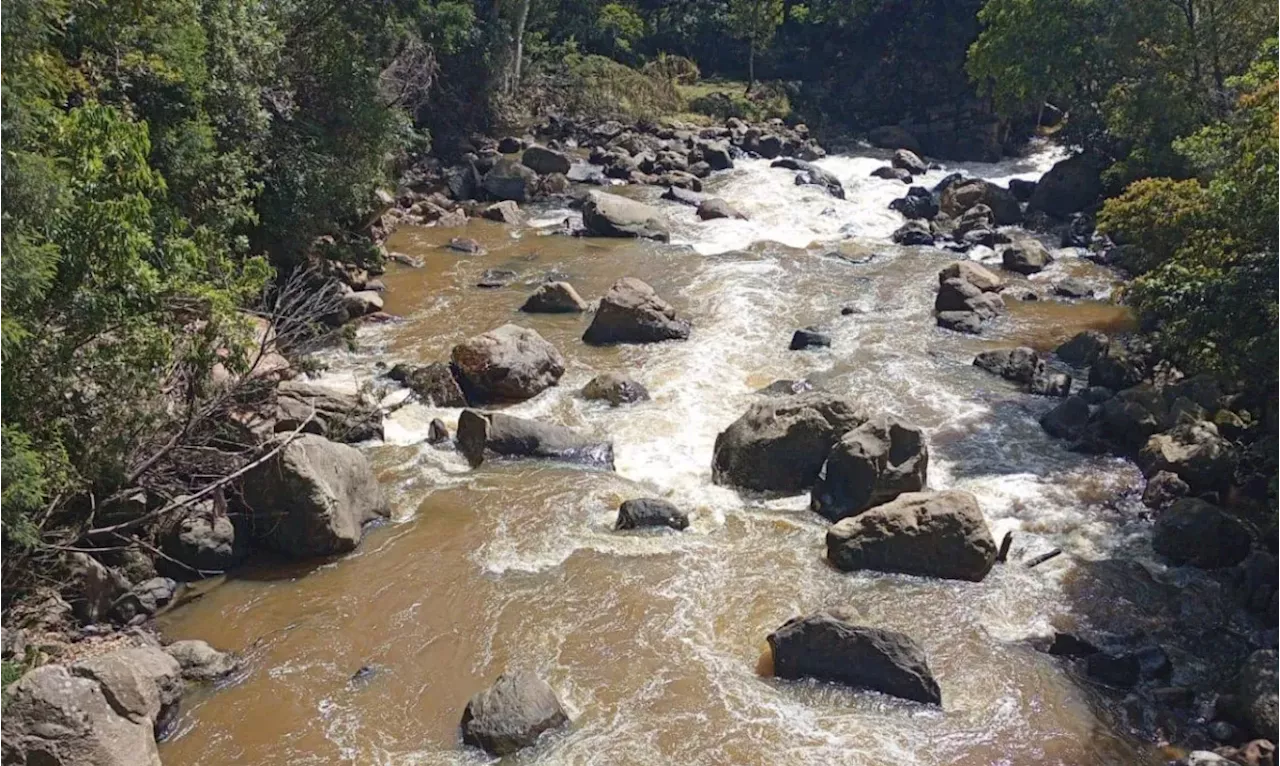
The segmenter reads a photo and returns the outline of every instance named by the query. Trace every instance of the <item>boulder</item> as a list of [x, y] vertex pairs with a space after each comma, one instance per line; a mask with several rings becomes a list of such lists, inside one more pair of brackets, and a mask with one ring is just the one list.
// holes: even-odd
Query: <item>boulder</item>
[[519, 310], [529, 313], [580, 313], [589, 310], [589, 305], [577, 292], [570, 283], [560, 281], [543, 283], [525, 302]]
[[975, 312], [966, 310], [967, 311], [941, 311], [937, 313], [936, 322], [939, 327], [957, 332], [969, 334], [980, 334], [984, 319]]
[[180, 700], [183, 688], [179, 663], [159, 648], [152, 646], [131, 646], [79, 661], [70, 667], [72, 675], [93, 680], [99, 685], [107, 701], [115, 712], [134, 723], [155, 727], [173, 710]]
[[474, 199], [481, 187], [481, 180], [479, 172], [473, 163], [468, 162], [467, 164], [454, 166], [444, 170], [443, 175], [450, 197], [455, 200], [460, 201]]
[[1116, 688], [1127, 689], [1133, 687], [1141, 678], [1141, 664], [1137, 655], [1129, 653], [1117, 654], [1099, 651], [1088, 655], [1086, 659], [1086, 672], [1088, 676], [1102, 683]]
[[1094, 297], [1094, 290], [1088, 283], [1078, 278], [1072, 277], [1067, 277], [1055, 284], [1053, 288], [1053, 294], [1056, 296], [1069, 299], [1085, 299]]
[[976, 287], [981, 291], [998, 292], [1003, 288], [1003, 280], [996, 274], [978, 263], [971, 261], [958, 261], [943, 268], [938, 275], [940, 285], [952, 279], [960, 279]]
[[619, 508], [615, 528], [619, 530], [628, 530], [646, 527], [668, 527], [679, 530], [687, 529], [689, 522], [687, 514], [668, 501], [654, 498], [643, 498], [624, 501]]
[[903, 197], [890, 202], [889, 207], [909, 219], [933, 219], [938, 215], [939, 211], [937, 202], [929, 191], [923, 187], [915, 186], [909, 188], [907, 194]]
[[928, 224], [920, 220], [909, 220], [891, 234], [891, 238], [894, 243], [905, 246], [918, 246], [934, 244], [935, 238]]
[[1034, 240], [1027, 240], [1018, 246], [1008, 248], [1002, 252], [1002, 264], [1005, 269], [1024, 275], [1029, 275], [1042, 271], [1054, 260], [1044, 245]]
[[605, 400], [616, 406], [623, 404], [650, 400], [650, 394], [644, 386], [630, 378], [619, 373], [604, 373], [593, 378], [583, 387], [582, 392], [583, 397], [588, 400]]
[[1009, 181], [1008, 186], [1009, 191], [1017, 201], [1022, 202], [1028, 201], [1034, 192], [1037, 185], [1035, 181], [1014, 178]]
[[450, 438], [448, 429], [444, 422], [438, 418], [433, 418], [429, 424], [428, 429], [427, 443], [434, 445], [442, 444], [448, 442]]
[[200, 682], [216, 682], [229, 676], [238, 669], [238, 663], [230, 653], [218, 651], [203, 640], [180, 640], [166, 646], [163, 650], [177, 662], [181, 669], [181, 676], [189, 681]]
[[240, 482], [242, 499], [248, 510], [252, 532], [259, 542], [284, 554], [302, 557], [328, 555], [350, 551], [358, 544], [364, 523], [388, 515], [389, 509], [381, 488], [364, 454], [351, 446], [335, 443], [317, 435], [303, 434], [290, 441], [270, 460], [249, 471]]
[[619, 237], [640, 237], [667, 241], [670, 237], [660, 211], [652, 206], [613, 194], [591, 191], [582, 209], [583, 222], [588, 234], [592, 236]]
[[674, 308], [655, 293], [649, 285], [633, 277], [624, 277], [616, 282], [603, 297], [590, 325], [583, 335], [584, 342], [594, 345], [621, 343], [644, 343], [687, 339], [692, 328], [688, 320], [678, 318]]
[[869, 176], [886, 180], [895, 180], [908, 185], [912, 180], [912, 175], [908, 170], [887, 166], [883, 166], [872, 171]]
[[1084, 155], [1077, 155], [1058, 162], [1040, 179], [1028, 201], [1028, 210], [1041, 211], [1060, 218], [1065, 218], [1093, 204], [1101, 193], [1100, 169], [1095, 161]]
[[276, 389], [276, 405], [274, 431], [279, 432], [290, 432], [302, 427], [305, 432], [319, 434], [338, 442], [351, 443], [383, 438], [382, 412], [374, 403], [367, 401], [359, 394], [339, 391], [315, 383], [294, 379], [281, 382]]
[[939, 201], [941, 212], [957, 219], [977, 205], [982, 205], [990, 211], [991, 225], [998, 226], [1017, 224], [1022, 221], [1022, 212], [1017, 200], [1010, 191], [990, 182], [980, 179], [958, 179], [941, 190]]
[[113, 604], [128, 591], [130, 584], [120, 573], [105, 566], [85, 553], [71, 552], [67, 555], [68, 571], [64, 592], [75, 617], [83, 623], [90, 624], [105, 619]]
[[897, 125], [883, 125], [868, 131], [868, 140], [874, 147], [889, 149], [904, 149], [918, 154], [921, 150], [919, 141], [911, 132]]
[[177, 590], [177, 582], [169, 577], [156, 576], [135, 585], [114, 603], [110, 614], [113, 619], [123, 624], [135, 624], [135, 618], [144, 618], [153, 615], [172, 602]]
[[1237, 687], [1237, 693], [1245, 720], [1252, 729], [1255, 736], [1275, 742], [1278, 736], [1277, 710], [1278, 694], [1277, 652], [1273, 650], [1257, 650], [1250, 655], [1241, 669]]
[[1212, 504], [1196, 498], [1180, 498], [1158, 516], [1153, 530], [1152, 541], [1154, 550], [1175, 565], [1189, 565], [1205, 569], [1214, 569], [1232, 566], [1244, 560], [1249, 555], [1252, 539], [1248, 530], [1239, 519]]
[[1089, 371], [1088, 382], [1089, 386], [1103, 386], [1116, 392], [1138, 385], [1142, 381], [1145, 371], [1140, 359], [1117, 344], [1107, 344], [1095, 357]]
[[547, 459], [610, 469], [614, 467], [612, 443], [583, 436], [566, 427], [517, 417], [501, 413], [483, 412], [467, 409], [460, 414], [456, 436], [459, 449], [473, 467], [481, 465], [488, 453], [504, 457], [526, 457]]
[[505, 756], [536, 743], [541, 734], [568, 724], [569, 718], [553, 689], [544, 680], [529, 672], [503, 673], [491, 687], [478, 693], [469, 700], [462, 716], [461, 725], [463, 743], [483, 749], [493, 756]]
[[712, 170], [724, 170], [733, 168], [734, 164], [728, 146], [723, 142], [715, 141], [713, 142], [703, 142], [698, 145], [703, 161], [707, 163]]
[[1148, 479], [1142, 497], [1143, 504], [1154, 510], [1163, 510], [1169, 507], [1177, 500], [1188, 495], [1190, 489], [1186, 482], [1170, 471], [1158, 471]]
[[896, 418], [877, 416], [843, 435], [829, 452], [811, 493], [810, 508], [833, 522], [862, 512], [868, 508], [890, 501], [904, 493], [921, 491], [926, 487], [929, 450], [923, 431]]
[[507, 136], [499, 139], [497, 147], [498, 151], [503, 154], [513, 154], [518, 152], [524, 147], [520, 139], [512, 136]]
[[950, 579], [981, 581], [994, 566], [997, 550], [976, 499], [969, 492], [949, 491], [906, 493], [887, 503], [835, 523], [827, 532], [827, 558], [842, 571], [871, 570]]
[[442, 362], [434, 362], [427, 365], [417, 366], [402, 364], [395, 365], [388, 374], [390, 378], [406, 385], [424, 405], [440, 407], [462, 407], [467, 405], [466, 399], [450, 365]]
[[509, 200], [504, 200], [488, 206], [481, 213], [481, 217], [502, 223], [514, 225], [522, 222], [523, 216], [516, 202]]
[[1074, 367], [1085, 367], [1093, 364], [1098, 357], [1105, 352], [1109, 345], [1109, 337], [1102, 333], [1094, 330], [1085, 330], [1077, 334], [1056, 348], [1055, 353], [1060, 360]]
[[348, 317], [354, 318], [363, 316], [383, 310], [384, 304], [382, 297], [377, 291], [365, 290], [345, 294], [342, 298], [342, 307]]
[[902, 169], [913, 175], [919, 175], [928, 172], [928, 165], [915, 153], [906, 149], [899, 149], [894, 152], [891, 162], [893, 167]]
[[696, 213], [701, 220], [709, 220], [725, 218], [743, 220], [748, 217], [720, 198], [709, 198], [704, 200], [698, 205]]
[[451, 356], [453, 365], [469, 402], [508, 401], [524, 401], [558, 383], [565, 370], [565, 361], [559, 351], [534, 330], [512, 324], [508, 324], [461, 342], [453, 348]]
[[792, 158], [786, 158], [772, 162], [770, 167], [780, 167], [798, 171], [795, 177], [795, 185], [815, 185], [823, 187], [830, 195], [839, 199], [845, 199], [845, 193], [842, 183], [832, 174], [817, 166], [805, 161]]
[[768, 636], [775, 676], [786, 679], [812, 678], [822, 681], [837, 682], [919, 702], [938, 705], [942, 703], [940, 688], [929, 667], [925, 653], [916, 642], [904, 634], [883, 629], [854, 625], [842, 614], [825, 611], [789, 620]]
[[1147, 442], [1151, 436], [1160, 431], [1167, 415], [1162, 399], [1149, 385], [1140, 385], [1124, 390], [1103, 402], [1096, 412], [1092, 415], [1083, 435], [1084, 447], [1100, 452], [1113, 452], [1124, 455], [1135, 455]]
[[92, 678], [75, 675], [63, 664], [47, 664], [27, 673], [7, 690], [3, 718], [3, 762], [33, 766], [161, 766], [154, 735], [154, 720], [135, 721], [116, 711], [101, 685]]
[[955, 311], [966, 312], [976, 312], [982, 317], [990, 317], [1002, 312], [1005, 306], [1003, 300], [997, 293], [984, 291], [966, 280], [954, 278], [942, 282], [935, 300], [935, 310], [941, 312]]
[[1090, 405], [1080, 396], [1069, 396], [1062, 402], [1044, 414], [1039, 421], [1043, 429], [1052, 436], [1063, 439], [1072, 440], [1078, 439], [1084, 431], [1090, 416]]
[[973, 365], [1010, 381], [1029, 384], [1044, 371], [1044, 362], [1033, 349], [1026, 347], [995, 350], [981, 352], [974, 358]]
[[564, 153], [536, 145], [528, 148], [524, 151], [521, 160], [524, 165], [540, 175], [557, 174], [567, 174], [571, 166], [570, 158]]
[[1072, 376], [1043, 369], [1033, 377], [1028, 386], [1028, 392], [1036, 395], [1056, 397], [1065, 397], [1070, 394], [1072, 383]]
[[832, 447], [845, 433], [863, 424], [868, 419], [861, 407], [851, 400], [820, 392], [810, 392], [787, 397], [773, 398], [755, 403], [715, 439], [713, 459], [713, 480], [716, 484], [734, 486], [750, 490], [799, 493], [813, 486]]
[[815, 348], [829, 347], [833, 344], [830, 335], [819, 328], [811, 326], [796, 330], [790, 340], [789, 349], [794, 351]]
[[704, 201], [708, 199], [705, 195], [675, 186], [670, 186], [661, 196], [662, 199], [667, 200], [694, 207], [699, 207]]
[[1236, 452], [1232, 444], [1220, 436], [1215, 425], [1205, 420], [1180, 423], [1170, 431], [1153, 435], [1139, 452], [1137, 461], [1145, 476], [1150, 477], [1162, 471], [1173, 472], [1188, 485], [1191, 493], [1198, 494], [1228, 485], [1232, 482], [1237, 460]]
[[482, 188], [490, 197], [499, 200], [509, 200], [519, 203], [527, 201], [531, 196], [537, 180], [537, 173], [514, 159], [505, 157], [496, 161], [493, 167], [483, 177]]

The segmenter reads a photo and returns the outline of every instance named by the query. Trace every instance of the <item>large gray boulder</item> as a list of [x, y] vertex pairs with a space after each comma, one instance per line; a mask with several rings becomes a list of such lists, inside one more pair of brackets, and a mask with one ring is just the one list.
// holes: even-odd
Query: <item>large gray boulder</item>
[[976, 499], [968, 492], [949, 490], [934, 493], [924, 492], [902, 494], [892, 501], [836, 523], [827, 531], [827, 558], [842, 571], [870, 570], [980, 582], [994, 565], [997, 550]]
[[1002, 252], [1002, 264], [1005, 269], [1024, 275], [1030, 275], [1041, 271], [1053, 262], [1053, 258], [1045, 246], [1036, 240], [1027, 240], [1018, 245], [1008, 248]]
[[567, 174], [571, 166], [570, 158], [564, 153], [540, 146], [534, 145], [525, 150], [522, 156], [522, 163], [541, 176], [555, 173]]
[[667, 226], [660, 211], [649, 205], [614, 194], [591, 191], [582, 209], [583, 222], [588, 234], [592, 236], [617, 237], [640, 237], [665, 241], [669, 239]]
[[645, 343], [687, 339], [691, 330], [690, 322], [677, 316], [675, 309], [658, 295], [648, 284], [636, 278], [624, 277], [616, 282], [603, 297], [590, 325], [583, 335], [583, 342], [595, 345], [622, 343]]
[[1016, 224], [1022, 220], [1022, 213], [1018, 201], [1009, 190], [982, 179], [966, 179], [947, 185], [940, 194], [940, 210], [953, 218], [960, 218], [967, 212], [979, 205], [985, 206], [990, 214], [990, 223], [997, 226]]
[[810, 392], [789, 397], [773, 398], [755, 403], [716, 438], [713, 457], [713, 481], [717, 484], [733, 486], [755, 491], [799, 493], [813, 486], [832, 447], [845, 433], [862, 425], [868, 418], [861, 406], [850, 400], [822, 392]]
[[459, 449], [473, 466], [480, 465], [488, 453], [505, 457], [526, 457], [547, 459], [613, 469], [613, 448], [611, 443], [582, 435], [566, 427], [517, 417], [501, 413], [482, 412], [468, 409], [461, 413], [458, 424], [457, 439]]
[[351, 446], [335, 443], [317, 435], [303, 434], [290, 442], [273, 458], [247, 473], [240, 482], [243, 502], [248, 509], [253, 534], [260, 543], [288, 555], [303, 557], [330, 555], [350, 551], [358, 544], [364, 523], [388, 514], [389, 509], [381, 487], [363, 453]]
[[528, 671], [502, 674], [491, 687], [476, 694], [468, 702], [461, 720], [462, 739], [464, 743], [480, 748], [494, 756], [504, 756], [533, 745], [544, 732], [562, 727], [570, 721], [553, 688], [543, 680]]
[[976, 287], [981, 291], [994, 292], [1000, 291], [1004, 286], [1002, 278], [998, 275], [975, 261], [957, 261], [941, 269], [938, 276], [940, 286], [953, 279], [959, 279]]
[[926, 487], [929, 452], [924, 433], [919, 429], [896, 418], [877, 416], [844, 435], [831, 449], [811, 493], [811, 508], [829, 520], [836, 521], [889, 501], [906, 492], [918, 492]]
[[1096, 201], [1102, 190], [1099, 167], [1095, 161], [1085, 155], [1077, 155], [1058, 162], [1040, 179], [1030, 197], [1027, 206], [1029, 211], [1041, 211], [1060, 218], [1065, 218], [1088, 207]]
[[194, 579], [227, 571], [242, 561], [248, 551], [243, 540], [237, 538], [235, 527], [228, 515], [217, 511], [213, 502], [198, 503], [161, 533], [161, 548], [167, 557], [157, 560], [157, 567], [165, 574], [180, 579]]
[[1244, 560], [1249, 554], [1252, 541], [1249, 531], [1239, 519], [1214, 505], [1198, 498], [1180, 498], [1157, 517], [1152, 536], [1152, 544], [1155, 551], [1176, 565], [1189, 565], [1206, 569], [1214, 569], [1232, 566]]
[[928, 170], [927, 164], [915, 153], [906, 149], [899, 149], [893, 153], [891, 163], [894, 168], [899, 168], [907, 171], [913, 175], [925, 174]]
[[521, 311], [529, 313], [580, 313], [588, 310], [589, 305], [568, 282], [557, 281], [542, 284], [526, 301], [521, 307]]
[[305, 432], [319, 434], [336, 441], [351, 443], [383, 438], [381, 411], [376, 405], [364, 399], [360, 394], [343, 392], [302, 380], [289, 380], [280, 383], [276, 391], [275, 431], [280, 432], [294, 431], [301, 426]]
[[149, 720], [135, 721], [116, 711], [100, 684], [92, 678], [75, 675], [64, 665], [48, 664], [27, 673], [8, 690], [4, 710], [1, 738], [4, 763], [31, 766], [161, 766], [153, 732], [155, 721]]
[[1074, 440], [1079, 438], [1087, 426], [1091, 413], [1088, 402], [1080, 396], [1070, 396], [1040, 417], [1039, 422], [1043, 429], [1052, 436], [1063, 439]]
[[1237, 692], [1244, 715], [1256, 736], [1275, 742], [1278, 736], [1278, 689], [1277, 652], [1273, 650], [1259, 650], [1251, 654], [1240, 671]]
[[924, 703], [942, 705], [941, 690], [929, 667], [926, 655], [916, 642], [904, 634], [888, 630], [855, 625], [842, 615], [826, 611], [789, 620], [767, 637], [773, 657], [774, 675], [787, 679], [809, 678], [845, 684]]
[[1197, 494], [1230, 484], [1233, 480], [1237, 457], [1233, 444], [1221, 436], [1213, 423], [1206, 421], [1182, 422], [1167, 432], [1153, 435], [1138, 453], [1138, 465], [1148, 479], [1162, 471], [1171, 472], [1186, 482], [1192, 494]]
[[230, 676], [238, 667], [238, 663], [232, 654], [216, 650], [203, 640], [190, 639], [177, 641], [165, 647], [164, 651], [178, 663], [183, 678], [190, 681], [201, 682], [215, 682]]
[[534, 330], [512, 324], [508, 324], [464, 341], [453, 348], [451, 358], [469, 402], [510, 401], [524, 401], [558, 383], [565, 370], [565, 361], [559, 351]]
[[538, 176], [535, 171], [512, 158], [502, 158], [485, 174], [482, 184], [483, 190], [492, 198], [499, 200], [509, 200], [519, 203], [527, 201], [533, 193]]
[[1161, 430], [1168, 414], [1162, 396], [1147, 383], [1128, 388], [1105, 400], [1091, 416], [1082, 436], [1082, 445], [1085, 449], [1097, 452], [1111, 452], [1124, 455], [1136, 455], [1152, 436]]
[[95, 681], [114, 711], [134, 723], [155, 727], [170, 709], [179, 702], [183, 689], [181, 670], [178, 662], [159, 648], [152, 646], [132, 646], [79, 661], [70, 668], [73, 675]]

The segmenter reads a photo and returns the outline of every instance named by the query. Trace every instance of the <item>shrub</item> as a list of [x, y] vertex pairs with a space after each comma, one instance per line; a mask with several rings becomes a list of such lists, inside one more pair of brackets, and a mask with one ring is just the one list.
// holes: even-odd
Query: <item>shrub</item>
[[657, 58], [647, 63], [642, 67], [641, 72], [651, 78], [670, 80], [683, 85], [688, 85], [698, 82], [701, 73], [696, 63], [690, 59], [682, 56], [660, 53]]
[[1210, 200], [1207, 191], [1195, 180], [1178, 181], [1167, 178], [1153, 178], [1131, 183], [1120, 196], [1107, 200], [1098, 216], [1098, 228], [1119, 244], [1139, 245], [1142, 254], [1124, 265], [1136, 274], [1142, 274], [1167, 262], [1200, 230], [1207, 228]]
[[684, 101], [673, 80], [664, 78], [655, 78], [607, 58], [595, 55], [570, 56], [566, 62], [568, 81], [565, 90], [567, 108], [576, 113], [593, 116], [609, 116], [636, 119], [642, 118], [653, 119], [682, 110]]

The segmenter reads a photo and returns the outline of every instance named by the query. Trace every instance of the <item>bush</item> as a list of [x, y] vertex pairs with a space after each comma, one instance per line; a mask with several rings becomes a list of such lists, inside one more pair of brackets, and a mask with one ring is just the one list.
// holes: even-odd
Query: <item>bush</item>
[[692, 98], [689, 103], [689, 107], [692, 111], [707, 115], [722, 121], [734, 117], [750, 122], [758, 122], [773, 118], [786, 119], [792, 112], [790, 101], [785, 89], [779, 83], [759, 83], [750, 95], [746, 95], [738, 88], [719, 87]]
[[1210, 201], [1206, 190], [1195, 180], [1176, 181], [1168, 178], [1152, 178], [1133, 183], [1119, 196], [1106, 201], [1098, 217], [1098, 229], [1118, 244], [1139, 245], [1141, 255], [1124, 263], [1135, 275], [1144, 273], [1169, 261], [1197, 233], [1209, 224]]
[[567, 81], [565, 91], [566, 107], [574, 113], [596, 117], [615, 117], [631, 119], [654, 119], [681, 111], [685, 102], [672, 79], [655, 78], [607, 58], [595, 55], [569, 56], [566, 61]]
[[647, 76], [656, 79], [670, 80], [683, 85], [690, 85], [698, 81], [701, 73], [696, 63], [690, 59], [682, 56], [660, 53], [657, 58], [647, 63], [642, 67], [641, 72]]

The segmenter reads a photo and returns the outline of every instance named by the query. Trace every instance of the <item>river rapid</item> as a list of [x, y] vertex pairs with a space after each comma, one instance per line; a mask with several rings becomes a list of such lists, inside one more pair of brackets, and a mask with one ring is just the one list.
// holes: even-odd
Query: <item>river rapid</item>
[[[169, 766], [324, 764], [481, 764], [489, 759], [460, 745], [457, 725], [466, 700], [506, 669], [534, 669], [556, 688], [573, 717], [572, 726], [503, 762], [613, 766], [669, 764], [849, 765], [1136, 764], [1161, 762], [1074, 669], [1031, 646], [1038, 637], [1094, 619], [1077, 579], [1083, 566], [1145, 545], [1134, 492], [1142, 477], [1124, 460], [1070, 453], [1041, 430], [1036, 419], [1055, 402], [1028, 394], [970, 365], [976, 351], [1022, 344], [1048, 350], [1081, 329], [1123, 330], [1127, 312], [1106, 302], [1009, 301], [1010, 311], [979, 339], [939, 330], [931, 316], [939, 269], [958, 256], [933, 248], [899, 248], [888, 239], [903, 219], [887, 207], [906, 187], [867, 175], [888, 156], [869, 153], [818, 162], [844, 182], [848, 200], [836, 200], [763, 161], [747, 161], [710, 179], [707, 190], [745, 212], [751, 220], [698, 222], [692, 208], [660, 202], [673, 223], [672, 243], [576, 238], [553, 233], [571, 210], [534, 208], [534, 225], [516, 228], [476, 219], [461, 229], [403, 228], [388, 248], [425, 259], [421, 269], [390, 266], [386, 309], [405, 321], [362, 329], [359, 351], [331, 354], [323, 381], [347, 389], [367, 383], [397, 361], [442, 361], [457, 341], [512, 321], [535, 329], [560, 349], [568, 363], [560, 385], [508, 411], [608, 436], [615, 444], [616, 473], [534, 462], [489, 462], [472, 471], [458, 453], [423, 442], [432, 417], [455, 426], [459, 412], [408, 404], [387, 417], [385, 442], [364, 445], [392, 501], [394, 520], [371, 531], [354, 554], [318, 566], [257, 562], [161, 620], [166, 636], [203, 638], [248, 660], [239, 682], [189, 701], [161, 756]], [[997, 540], [1014, 530], [1011, 559], [978, 584], [835, 570], [824, 561], [825, 520], [807, 510], [807, 495], [772, 500], [746, 495], [710, 483], [714, 437], [756, 400], [755, 390], [779, 378], [802, 378], [913, 422], [929, 433], [931, 486], [975, 493]], [[759, 673], [766, 635], [792, 616], [835, 604], [853, 609], [862, 623], [904, 631], [923, 645], [944, 694], [941, 710], [829, 685], [780, 681]], [[621, 276], [641, 277], [694, 323], [687, 342], [594, 349], [579, 340], [590, 315], [520, 315], [516, 309], [547, 276], [567, 279], [590, 301]], [[663, 496], [691, 513], [685, 532], [618, 533], [611, 528], [620, 501], [639, 496]], [[916, 180], [928, 187], [957, 169], [998, 182], [1038, 178], [1059, 156], [1049, 150], [991, 165], [952, 165]], [[626, 371], [650, 389], [653, 401], [613, 408], [577, 395], [584, 382], [603, 371]], [[1033, 284], [1080, 275], [1107, 295], [1112, 276], [1068, 251]], [[802, 353], [786, 350], [794, 328], [827, 324], [834, 346]], [[499, 290], [475, 287], [485, 269], [514, 269], [517, 281]], [[453, 236], [474, 237], [488, 253], [470, 257], [441, 248]], [[1022, 562], [1056, 546], [1067, 553], [1033, 570]], [[652, 200], [659, 189], [629, 188], [620, 192]], [[372, 676], [350, 680], [366, 664]], [[980, 247], [967, 257], [995, 257]]]

